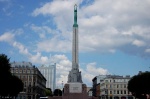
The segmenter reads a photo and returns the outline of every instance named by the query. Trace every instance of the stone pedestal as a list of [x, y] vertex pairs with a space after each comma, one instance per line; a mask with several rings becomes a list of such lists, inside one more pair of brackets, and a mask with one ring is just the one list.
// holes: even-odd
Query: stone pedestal
[[65, 84], [64, 88], [64, 92], [62, 98], [63, 99], [88, 99], [87, 89], [86, 84], [78, 83], [69, 83]]

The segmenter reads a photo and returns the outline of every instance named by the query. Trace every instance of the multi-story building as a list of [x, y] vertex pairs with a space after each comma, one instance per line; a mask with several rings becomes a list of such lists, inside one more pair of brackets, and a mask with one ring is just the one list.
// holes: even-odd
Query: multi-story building
[[32, 65], [32, 63], [28, 62], [12, 62], [11, 65], [11, 72], [12, 74], [17, 76], [21, 79], [24, 84], [24, 88], [22, 92], [19, 93], [18, 98], [19, 99], [39, 99], [40, 96], [45, 96], [45, 92], [44, 91], [46, 87], [46, 79], [41, 73], [38, 69], [38, 68]]
[[93, 91], [92, 90], [94, 89], [90, 89], [89, 91], [88, 89], [88, 96], [90, 96], [91, 98]]
[[99, 76], [95, 76], [92, 80], [93, 84], [92, 92], [93, 90], [92, 94], [94, 95], [91, 95], [96, 97], [100, 96], [100, 81], [106, 77], [106, 75], [97, 75]]
[[100, 82], [100, 89], [101, 93], [100, 95], [101, 99], [133, 99], [133, 97], [129, 91], [128, 92], [127, 86], [129, 79], [130, 81], [130, 76], [124, 76], [126, 77], [121, 76], [111, 75], [107, 75], [106, 78], [102, 79]]
[[51, 88], [52, 91], [54, 91], [56, 87], [56, 63], [52, 65], [43, 65], [38, 67], [41, 72], [47, 80], [46, 84], [46, 88]]

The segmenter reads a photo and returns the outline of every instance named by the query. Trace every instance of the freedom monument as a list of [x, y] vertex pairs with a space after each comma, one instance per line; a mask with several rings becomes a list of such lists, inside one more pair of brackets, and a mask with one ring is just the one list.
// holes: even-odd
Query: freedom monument
[[68, 83], [65, 84], [64, 88], [64, 92], [62, 98], [65, 99], [87, 99], [88, 97], [86, 84], [83, 84], [82, 79], [81, 72], [79, 70], [78, 55], [78, 31], [77, 16], [77, 6], [75, 3], [74, 8], [74, 17], [73, 32], [72, 48], [72, 68], [70, 72], [69, 71], [68, 79]]
[[79, 70], [79, 65], [78, 61], [79, 63], [78, 54], [78, 31], [77, 16], [77, 6], [75, 3], [74, 8], [74, 21], [73, 28], [72, 49], [72, 68], [70, 72], [69, 70], [68, 81], [64, 86], [64, 92], [62, 96], [53, 97], [49, 97], [49, 99], [99, 99], [96, 97], [88, 97], [87, 88], [86, 84], [83, 83], [82, 80], [81, 72]]

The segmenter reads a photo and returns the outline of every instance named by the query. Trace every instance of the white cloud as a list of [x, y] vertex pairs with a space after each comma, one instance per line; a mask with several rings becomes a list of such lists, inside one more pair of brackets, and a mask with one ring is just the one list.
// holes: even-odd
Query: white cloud
[[96, 68], [96, 63], [94, 62], [92, 63], [87, 64], [87, 66], [86, 71], [92, 74], [99, 75], [103, 75], [108, 73], [109, 72], [105, 69], [101, 68]]
[[57, 31], [51, 29], [50, 27], [46, 26], [37, 26], [33, 24], [29, 27], [33, 30], [33, 31], [39, 34], [39, 37], [43, 39], [44, 37], [45, 39], [47, 35], [50, 36], [53, 34], [56, 34], [54, 35], [58, 34]]
[[12, 46], [18, 49], [19, 51], [19, 53], [26, 55], [27, 55], [31, 54], [29, 53], [27, 48], [22, 44], [16, 41], [15, 38], [17, 36], [22, 34], [23, 32], [23, 30], [21, 29], [15, 29], [17, 30], [12, 30], [8, 32], [6, 32], [0, 36], [0, 41], [6, 42]]
[[15, 41], [14, 40], [13, 45], [14, 47], [19, 49], [19, 52], [22, 54], [27, 55], [31, 54], [28, 52], [28, 49], [24, 47], [25, 46], [20, 43]]
[[[22, 44], [14, 40], [12, 43], [12, 46], [18, 49], [20, 53], [26, 56], [27, 56], [28, 60], [34, 64], [49, 64], [56, 63], [56, 69], [57, 73], [56, 77], [57, 79], [56, 83], [57, 81], [57, 86], [60, 86], [62, 83], [63, 80], [63, 83], [67, 83], [69, 71], [71, 70], [72, 64], [70, 60], [63, 54], [61, 55], [62, 54], [57, 54], [52, 56], [50, 55], [49, 57], [45, 56], [43, 56], [41, 52], [37, 52], [35, 55], [28, 51], [28, 49]], [[90, 63], [85, 66], [86, 68], [87, 69], [80, 68], [81, 72], [82, 70], [82, 74], [83, 82], [85, 83], [89, 86], [91, 86], [93, 77], [97, 76], [96, 75], [102, 74], [106, 74], [109, 72], [105, 69], [101, 68], [97, 68], [96, 65], [98, 65], [94, 62], [95, 63]]]
[[42, 7], [38, 8], [35, 9], [32, 14], [34, 16], [36, 16], [40, 14], [45, 15], [54, 14], [52, 15], [60, 14], [58, 15], [64, 14], [59, 12], [66, 12], [64, 11], [68, 12], [66, 11], [70, 10], [70, 7], [71, 9], [74, 5], [75, 4], [77, 3], [78, 5], [79, 1], [79, 0], [74, 1], [76, 0], [72, 1], [68, 1], [64, 0], [66, 1], [55, 1], [44, 4]]
[[10, 43], [14, 40], [14, 37], [16, 35], [11, 33], [11, 32], [7, 32], [1, 35], [0, 36], [0, 41], [4, 41]]
[[[41, 53], [38, 53], [34, 56], [33, 56], [30, 58], [31, 62], [35, 63], [39, 63], [40, 60], [42, 64], [42, 62], [44, 63], [45, 61], [41, 61], [41, 60], [43, 56], [45, 60], [48, 60], [48, 64], [56, 63], [56, 79], [57, 77], [56, 82], [57, 86], [60, 86], [62, 83], [63, 80], [63, 83], [67, 83], [68, 79], [68, 75], [70, 70], [71, 70], [72, 66], [72, 64], [70, 60], [63, 54], [57, 54], [50, 57], [49, 58], [41, 55]], [[83, 82], [87, 84], [89, 86], [91, 86], [92, 82], [92, 79], [96, 76], [101, 74], [102, 75], [108, 74], [108, 70], [98, 67], [97, 69], [96, 65], [97, 65], [94, 61], [93, 63], [88, 63], [86, 66], [85, 65], [86, 69], [80, 68], [80, 69], [82, 72], [82, 76]]]
[[96, 76], [100, 75], [104, 75], [109, 74], [108, 70], [100, 67], [97, 67], [97, 66], [96, 62], [91, 62], [93, 63], [89, 63], [87, 64], [85, 69], [81, 68], [82, 74], [82, 78], [85, 84], [85, 82], [89, 85], [87, 86], [92, 85], [92, 79]]
[[67, 52], [71, 51], [71, 42], [68, 40], [63, 40], [59, 39], [56, 37], [57, 38], [48, 39], [50, 40], [45, 40], [41, 42], [40, 41], [37, 45], [38, 50], [42, 51], [51, 52]]
[[[67, 82], [68, 73], [71, 69], [71, 61], [64, 55], [55, 55], [51, 56], [43, 55], [43, 52], [71, 52], [72, 37], [73, 13], [73, 7], [76, 2], [78, 6], [78, 13], [79, 35], [79, 48], [81, 52], [108, 52], [115, 53], [115, 51], [120, 50], [128, 53], [131, 49], [134, 55], [139, 55], [137, 54], [146, 55], [150, 52], [150, 32], [149, 34], [150, 28], [150, 13], [147, 12], [148, 9], [150, 9], [150, 5], [149, 0], [145, 0], [141, 2], [141, 0], [125, 0], [96, 0], [87, 5], [85, 4], [79, 5], [83, 2], [80, 0], [76, 0], [71, 1], [67, 0], [54, 0], [51, 2], [46, 3], [40, 7], [35, 9], [32, 13], [32, 16], [37, 17], [35, 16], [41, 15], [51, 17], [53, 22], [49, 24], [56, 24], [55, 29], [50, 25], [48, 26], [44, 25], [26, 24], [26, 28], [30, 27], [30, 29], [39, 35], [39, 39], [37, 39], [36, 43], [32, 43], [36, 47], [29, 51], [28, 47], [14, 39], [16, 35], [21, 35], [24, 31], [21, 29], [14, 31], [7, 32], [1, 35], [0, 36], [0, 41], [8, 42], [10, 44], [14, 47], [18, 49], [20, 53], [26, 55], [30, 61], [34, 64], [42, 64], [57, 63], [57, 84], [61, 84], [62, 81]], [[86, 69], [80, 68], [82, 72], [83, 80], [86, 82], [90, 82], [93, 77], [100, 74], [107, 74], [108, 72], [107, 70], [96, 66], [98, 65], [95, 62], [86, 64]], [[4, 8], [3, 11], [5, 12], [7, 9]], [[35, 54], [32, 53], [36, 50]]]
[[131, 43], [134, 45], [139, 46], [137, 47], [145, 46], [145, 42], [139, 40], [135, 40]]
[[[50, 52], [53, 51], [58, 51], [65, 52], [70, 51], [71, 40], [73, 19], [73, 5], [77, 2], [77, 4], [81, 7], [79, 8], [78, 6], [78, 12], [79, 34], [79, 48], [81, 52], [93, 51], [104, 52], [114, 52], [119, 49], [125, 52], [127, 52], [121, 49], [122, 46], [130, 45], [131, 48], [135, 45], [143, 49], [141, 53], [142, 53], [146, 52], [144, 50], [148, 47], [149, 49], [149, 44], [148, 44], [150, 36], [149, 35], [149, 29], [150, 27], [148, 23], [150, 15], [145, 11], [150, 8], [149, 4], [150, 5], [147, 0], [143, 2], [139, 0], [133, 0], [132, 3], [128, 0], [121, 0], [123, 1], [117, 0], [116, 1], [110, 0], [109, 1], [103, 0], [97, 0], [87, 5], [81, 6], [82, 1], [76, 1], [55, 1], [47, 3], [38, 8], [35, 9], [32, 14], [33, 16], [42, 15], [48, 15], [53, 16], [54, 20], [54, 22], [56, 25], [58, 30], [60, 30], [59, 36], [54, 34], [52, 39], [50, 40], [42, 40], [44, 41], [38, 43], [37, 45], [39, 50]], [[49, 47], [47, 49], [46, 46], [48, 44]], [[53, 48], [55, 50], [53, 50], [49, 48]], [[41, 36], [44, 37], [43, 33]], [[59, 46], [54, 46], [54, 45], [58, 45]], [[64, 38], [63, 40], [60, 38]], [[65, 45], [69, 45], [68, 47]], [[139, 51], [136, 52], [139, 53]]]

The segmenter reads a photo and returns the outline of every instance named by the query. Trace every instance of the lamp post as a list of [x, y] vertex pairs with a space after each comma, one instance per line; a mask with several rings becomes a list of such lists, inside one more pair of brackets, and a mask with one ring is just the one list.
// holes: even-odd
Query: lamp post
[[63, 95], [63, 80], [62, 82], [62, 97]]

